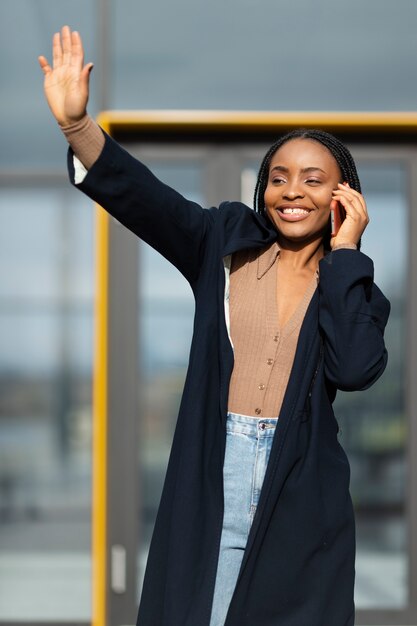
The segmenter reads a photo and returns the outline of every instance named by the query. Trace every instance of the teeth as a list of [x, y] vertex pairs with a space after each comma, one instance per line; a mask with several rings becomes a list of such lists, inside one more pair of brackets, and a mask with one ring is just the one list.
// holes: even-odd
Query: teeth
[[299, 208], [286, 208], [281, 211], [285, 214], [302, 214], [302, 215], [310, 213], [309, 212], [309, 211]]

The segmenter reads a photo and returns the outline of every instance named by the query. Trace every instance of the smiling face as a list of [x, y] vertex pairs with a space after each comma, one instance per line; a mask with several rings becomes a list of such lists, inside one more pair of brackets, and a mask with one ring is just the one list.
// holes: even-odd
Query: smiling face
[[295, 244], [303, 244], [318, 239], [322, 239], [328, 225], [333, 190], [341, 180], [341, 174], [338, 164], [329, 150], [316, 140], [297, 138], [284, 143], [271, 158], [268, 182], [264, 196], [265, 206], [267, 214], [279, 233], [279, 241], [286, 240]]

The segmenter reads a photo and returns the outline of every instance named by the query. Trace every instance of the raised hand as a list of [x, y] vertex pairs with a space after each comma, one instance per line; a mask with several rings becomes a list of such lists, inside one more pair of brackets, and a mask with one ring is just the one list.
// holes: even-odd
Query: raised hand
[[58, 123], [63, 126], [73, 123], [81, 119], [86, 113], [89, 91], [89, 77], [93, 64], [89, 63], [84, 66], [84, 52], [81, 38], [78, 32], [70, 30], [69, 26], [64, 26], [60, 33], [55, 33], [53, 37], [53, 64], [52, 69], [45, 56], [41, 56], [37, 59], [44, 74], [44, 91], [49, 106]]

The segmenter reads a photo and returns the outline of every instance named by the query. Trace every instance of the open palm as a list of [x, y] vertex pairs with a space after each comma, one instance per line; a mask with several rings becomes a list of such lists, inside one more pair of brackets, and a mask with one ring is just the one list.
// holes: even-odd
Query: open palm
[[44, 90], [47, 101], [52, 112], [58, 123], [64, 126], [80, 120], [86, 113], [89, 91], [89, 75], [92, 68], [92, 62], [84, 66], [84, 52], [81, 38], [78, 32], [70, 30], [69, 26], [64, 26], [60, 33], [55, 33], [53, 37], [53, 68], [49, 65], [48, 61], [44, 56], [40, 56], [38, 60], [44, 75]]

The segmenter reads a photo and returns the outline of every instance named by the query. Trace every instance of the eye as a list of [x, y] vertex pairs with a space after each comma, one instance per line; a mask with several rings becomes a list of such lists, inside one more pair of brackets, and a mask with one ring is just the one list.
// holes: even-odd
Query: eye
[[275, 176], [271, 180], [272, 183], [276, 184], [285, 183], [285, 179], [284, 178]]
[[305, 182], [310, 185], [317, 185], [321, 184], [321, 180], [319, 179], [314, 178], [310, 178], [305, 181]]

